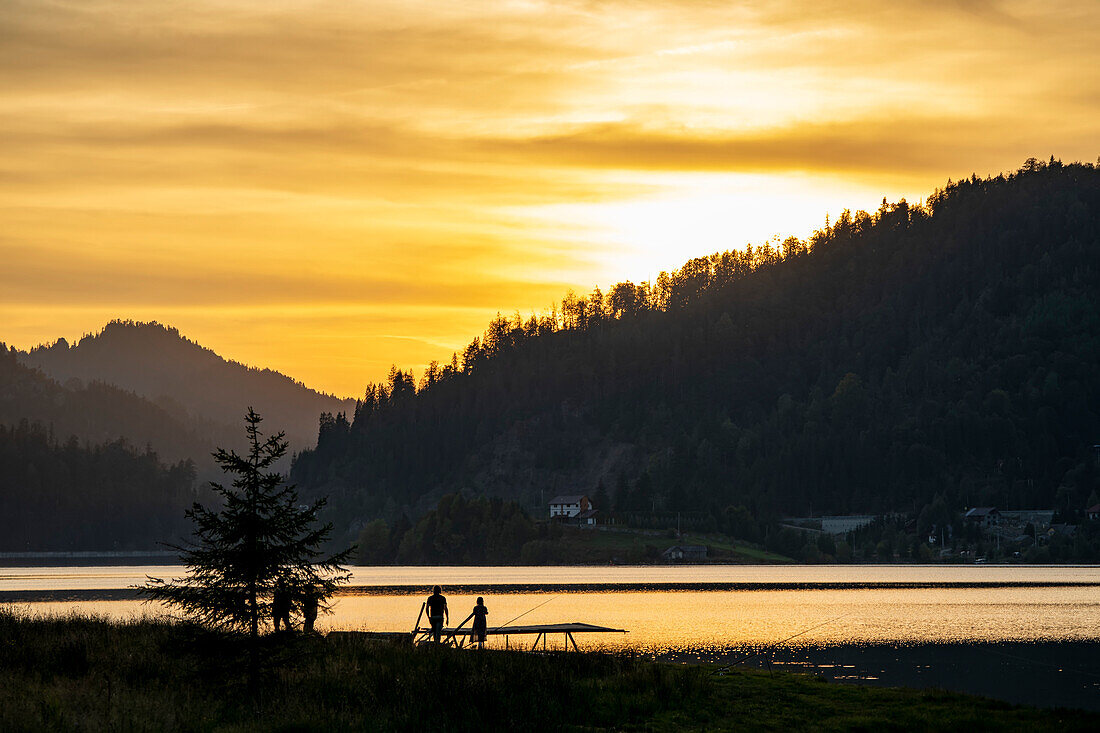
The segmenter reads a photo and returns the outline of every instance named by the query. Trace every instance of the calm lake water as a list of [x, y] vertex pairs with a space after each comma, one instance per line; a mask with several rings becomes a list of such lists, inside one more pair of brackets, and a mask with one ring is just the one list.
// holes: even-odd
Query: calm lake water
[[[520, 617], [518, 623], [582, 622], [628, 630], [627, 634], [596, 634], [576, 636], [583, 649], [633, 649], [647, 653], [709, 657], [724, 650], [782, 643], [788, 646], [986, 642], [1100, 642], [1100, 567], [974, 566], [665, 566], [659, 567], [410, 567], [354, 568], [351, 589], [335, 598], [333, 613], [318, 623], [323, 630], [411, 631], [430, 584], [441, 583], [448, 596], [453, 624], [465, 618], [481, 594], [490, 610], [490, 627]], [[149, 575], [168, 578], [183, 571], [176, 566], [0, 568], [0, 600], [35, 613], [91, 612], [117, 618], [164, 614], [163, 607], [117, 596]], [[549, 640], [560, 647], [562, 639]]]

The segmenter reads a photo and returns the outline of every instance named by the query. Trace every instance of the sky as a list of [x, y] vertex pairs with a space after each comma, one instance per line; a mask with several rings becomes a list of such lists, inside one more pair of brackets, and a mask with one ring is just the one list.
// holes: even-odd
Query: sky
[[804, 237], [844, 209], [875, 210], [883, 197], [918, 202], [949, 179], [1015, 170], [1030, 156], [1095, 162], [1100, 151], [1100, 5], [1093, 0], [875, 2], [814, 0], [751, 2], [691, 0], [481, 1], [3, 0], [0, 17], [0, 341], [21, 348], [98, 331], [110, 319], [157, 320], [231, 359], [279, 370], [320, 390], [355, 397], [395, 365], [417, 372], [431, 359], [445, 360], [482, 331], [492, 315], [545, 311], [567, 291], [648, 280], [695, 257], [790, 235]]

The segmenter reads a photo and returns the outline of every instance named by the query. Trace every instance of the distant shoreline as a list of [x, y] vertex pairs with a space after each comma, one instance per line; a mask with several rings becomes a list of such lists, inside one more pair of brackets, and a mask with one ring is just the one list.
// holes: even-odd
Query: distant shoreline
[[[447, 585], [448, 592], [460, 595], [487, 594], [502, 594], [642, 592], [730, 592], [820, 590], [975, 589], [1028, 588], [1071, 588], [1100, 587], [1100, 583], [1088, 581], [1035, 581], [849, 582], [821, 582], [653, 582], [643, 583], [621, 582], [595, 583], [460, 583]], [[143, 597], [137, 588], [111, 588], [107, 589], [70, 589], [0, 590], [0, 603], [78, 602], [139, 600]], [[342, 586], [335, 596], [404, 596], [423, 595], [424, 589], [422, 584]]]
[[[666, 562], [625, 562], [612, 564], [589, 562], [571, 562], [536, 564], [514, 563], [500, 564], [501, 567], [681, 567], [722, 567], [773, 566], [779, 568], [795, 565], [808, 565], [825, 568], [848, 567], [994, 567], [998, 568], [1015, 567], [1027, 568], [1044, 567], [1069, 568], [1100, 568], [1100, 563], [1078, 562], [960, 562], [956, 561], [906, 562], [824, 562], [820, 563], [772, 562], [761, 560], [750, 562], [731, 562], [711, 561], [670, 563]], [[138, 565], [156, 567], [179, 567], [179, 551], [0, 551], [0, 567], [52, 567], [61, 566], [84, 567]], [[468, 568], [485, 567], [483, 563], [444, 565], [445, 567]], [[402, 565], [368, 565], [350, 564], [348, 568], [373, 567], [397, 567]], [[119, 560], [172, 560], [175, 562], [144, 562], [126, 563]], [[406, 567], [441, 567], [432, 563], [413, 563]]]
[[0, 552], [0, 560], [7, 559], [42, 559], [65, 558], [106, 558], [179, 557], [178, 551], [166, 550], [168, 551], [34, 551]]
[[0, 552], [0, 566], [18, 567], [99, 566], [137, 564], [148, 565], [150, 560], [162, 561], [167, 560], [175, 561], [164, 565], [178, 565], [179, 553], [176, 551], [23, 551], [21, 552]]

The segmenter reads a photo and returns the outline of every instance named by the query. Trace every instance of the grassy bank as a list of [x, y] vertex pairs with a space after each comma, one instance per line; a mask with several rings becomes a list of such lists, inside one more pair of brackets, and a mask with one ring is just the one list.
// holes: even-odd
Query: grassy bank
[[660, 552], [673, 545], [707, 545], [709, 561], [732, 564], [787, 564], [795, 562], [790, 558], [740, 542], [726, 535], [715, 533], [686, 532], [680, 539], [673, 532], [620, 527], [601, 529], [565, 526], [560, 528], [560, 535], [551, 540], [536, 541], [526, 548], [523, 561], [535, 564], [651, 564], [660, 561]]
[[1083, 730], [1100, 728], [1100, 715], [1020, 708], [980, 698], [947, 693], [848, 686], [797, 675], [736, 670], [721, 677], [708, 668], [662, 665], [625, 657], [577, 653], [544, 656], [515, 652], [478, 652], [377, 646], [352, 638], [326, 640], [319, 637], [264, 638], [265, 667], [258, 703], [253, 703], [243, 671], [244, 647], [239, 639], [163, 622], [114, 623], [90, 618], [33, 619], [0, 610], [0, 730], [271, 730], [296, 731], [429, 729], [434, 730], [591, 730], [852, 729]]

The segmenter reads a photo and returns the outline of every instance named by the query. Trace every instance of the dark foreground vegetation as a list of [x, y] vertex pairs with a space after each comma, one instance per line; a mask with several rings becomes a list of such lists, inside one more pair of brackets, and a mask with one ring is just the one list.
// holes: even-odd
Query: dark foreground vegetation
[[319, 731], [340, 730], [719, 730], [723, 729], [882, 730], [962, 729], [971, 730], [1096, 730], [1099, 715], [1076, 711], [1042, 711], [946, 692], [854, 687], [791, 674], [770, 674], [736, 668], [722, 676], [711, 668], [664, 665], [622, 656], [574, 653], [544, 656], [518, 652], [476, 652], [373, 645], [350, 637], [326, 639], [318, 636], [265, 637], [265, 670], [259, 700], [250, 698], [243, 668], [243, 639], [153, 620], [121, 623], [89, 618], [36, 619], [5, 611], [0, 612], [0, 730], [243, 730]]

